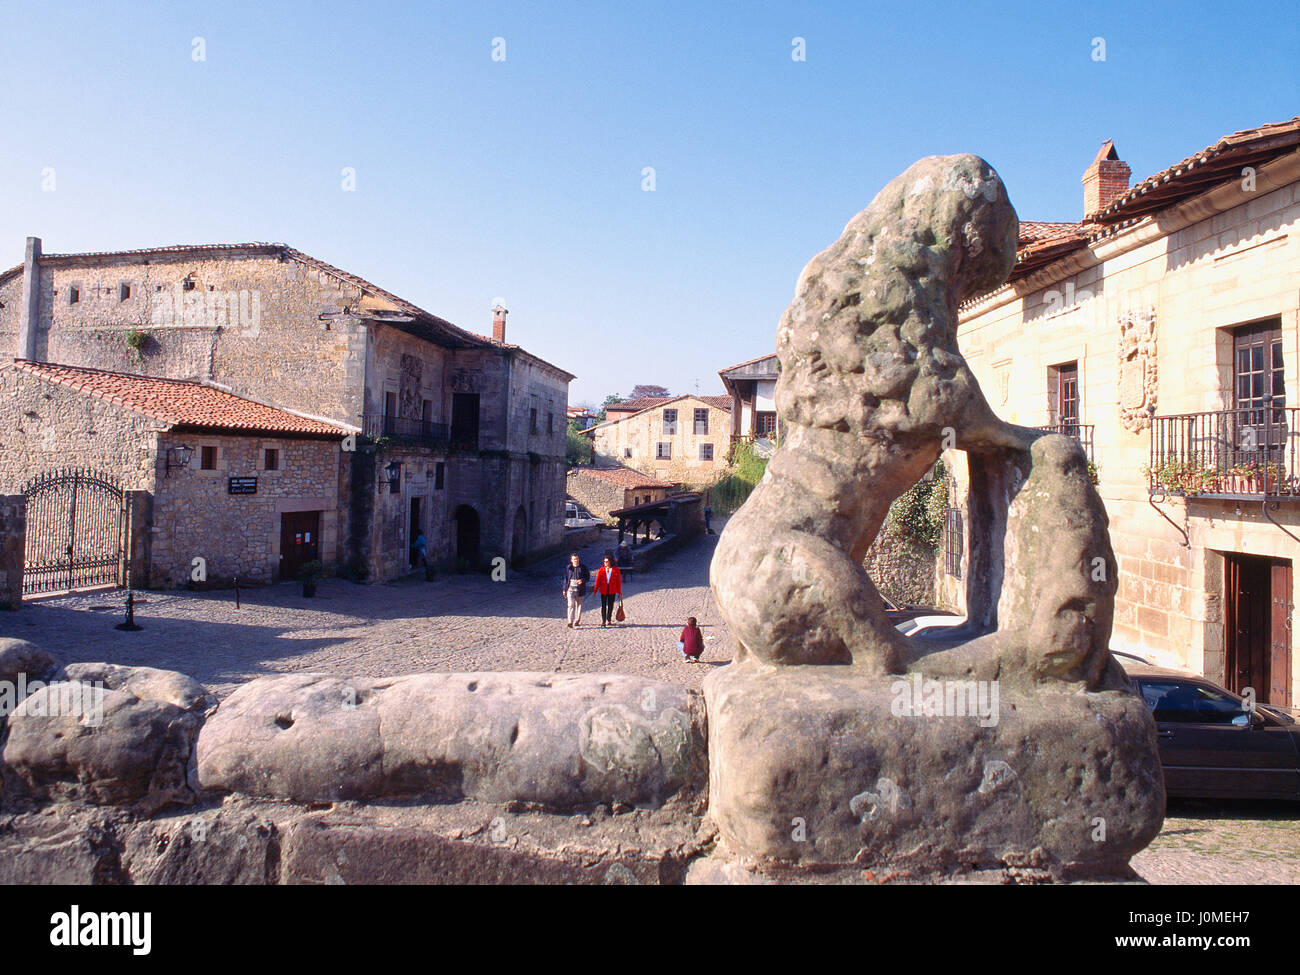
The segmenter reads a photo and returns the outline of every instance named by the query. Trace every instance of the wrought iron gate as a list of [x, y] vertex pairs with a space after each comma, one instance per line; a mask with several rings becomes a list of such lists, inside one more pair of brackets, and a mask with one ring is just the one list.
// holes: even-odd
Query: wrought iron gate
[[26, 485], [26, 545], [23, 578], [23, 595], [125, 584], [126, 497], [119, 482], [105, 474], [87, 469], [70, 469], [42, 473]]

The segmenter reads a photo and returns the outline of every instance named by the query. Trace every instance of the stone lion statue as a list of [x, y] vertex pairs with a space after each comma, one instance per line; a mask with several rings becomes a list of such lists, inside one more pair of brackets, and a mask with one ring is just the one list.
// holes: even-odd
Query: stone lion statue
[[[973, 154], [923, 158], [887, 185], [830, 246], [806, 265], [778, 328], [776, 407], [787, 431], [762, 480], [722, 533], [711, 566], [711, 582], [721, 612], [738, 644], [737, 659], [776, 665], [848, 665], [881, 675], [909, 670], [1080, 681], [1094, 687], [1106, 669], [1116, 573], [1104, 509], [1087, 475], [1086, 458], [1074, 440], [1006, 423], [996, 417], [957, 346], [957, 304], [1002, 284], [1014, 265], [1019, 222], [1000, 178], [988, 163]], [[971, 474], [969, 619], [960, 646], [939, 648], [902, 637], [887, 618], [881, 597], [861, 564], [892, 503], [931, 469], [946, 446], [967, 451]]]

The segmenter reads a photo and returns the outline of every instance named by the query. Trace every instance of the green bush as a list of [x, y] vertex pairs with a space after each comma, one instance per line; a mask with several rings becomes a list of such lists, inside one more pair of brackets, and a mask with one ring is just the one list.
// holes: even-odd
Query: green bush
[[949, 488], [950, 480], [945, 466], [941, 463], [936, 465], [934, 476], [919, 482], [893, 502], [883, 528], [887, 534], [936, 549], [941, 541], [946, 510], [949, 504]]
[[730, 464], [725, 475], [714, 484], [711, 490], [711, 506], [714, 512], [720, 514], [732, 514], [743, 504], [765, 473], [768, 460], [756, 454], [750, 442], [742, 441], [733, 449]]
[[572, 465], [591, 464], [593, 449], [592, 440], [581, 433], [576, 423], [571, 422], [568, 426], [566, 432], [566, 463]]

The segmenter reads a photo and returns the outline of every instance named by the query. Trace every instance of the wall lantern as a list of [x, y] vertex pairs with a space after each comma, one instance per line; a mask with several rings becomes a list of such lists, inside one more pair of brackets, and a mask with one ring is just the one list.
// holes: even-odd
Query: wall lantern
[[169, 476], [170, 470], [174, 468], [179, 470], [187, 467], [193, 452], [193, 447], [186, 445], [177, 445], [167, 449], [165, 453], [165, 476]]
[[391, 461], [384, 468], [387, 482], [391, 493], [398, 493], [400, 487], [401, 463], [397, 461]]

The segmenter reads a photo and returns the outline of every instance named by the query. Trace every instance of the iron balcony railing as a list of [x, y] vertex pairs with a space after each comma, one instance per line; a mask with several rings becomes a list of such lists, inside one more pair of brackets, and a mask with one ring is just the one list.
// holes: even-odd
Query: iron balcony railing
[[1065, 435], [1073, 438], [1082, 446], [1089, 462], [1095, 462], [1093, 437], [1095, 425], [1091, 424], [1083, 424], [1071, 421], [1060, 421], [1033, 428], [1046, 432]]
[[451, 445], [451, 437], [447, 424], [380, 414], [365, 414], [363, 421], [363, 433], [368, 439], [377, 440], [381, 438], [446, 447]]
[[1297, 408], [1269, 406], [1153, 417], [1149, 479], [1150, 493], [1215, 498], [1300, 498], [1300, 483], [1297, 478]]

